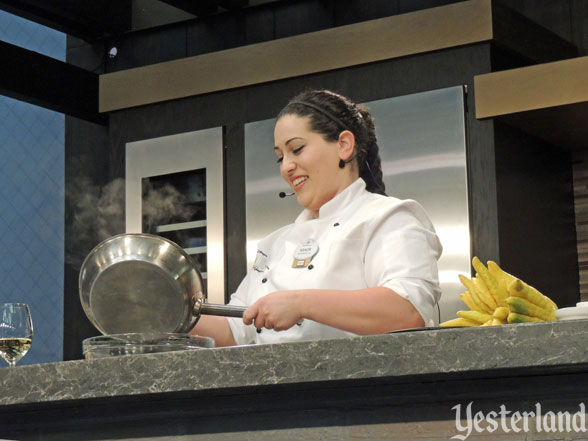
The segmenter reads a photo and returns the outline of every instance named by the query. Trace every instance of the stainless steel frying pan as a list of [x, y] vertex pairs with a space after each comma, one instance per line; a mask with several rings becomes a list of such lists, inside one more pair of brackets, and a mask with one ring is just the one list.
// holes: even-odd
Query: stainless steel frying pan
[[87, 256], [82, 265], [79, 278], [79, 289], [82, 306], [89, 320], [103, 335], [135, 332], [186, 333], [195, 326], [201, 314], [237, 317], [242, 317], [246, 307], [206, 304], [201, 277], [192, 258], [179, 246], [173, 242], [162, 237], [148, 234], [121, 234], [110, 238], [97, 245]]

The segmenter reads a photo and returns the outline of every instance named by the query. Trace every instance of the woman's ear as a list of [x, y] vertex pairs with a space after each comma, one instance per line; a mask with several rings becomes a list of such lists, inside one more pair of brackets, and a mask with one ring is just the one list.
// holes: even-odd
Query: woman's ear
[[339, 134], [338, 145], [338, 150], [339, 158], [343, 160], [343, 161], [347, 161], [351, 159], [354, 153], [355, 145], [355, 138], [352, 132], [348, 130], [344, 130]]

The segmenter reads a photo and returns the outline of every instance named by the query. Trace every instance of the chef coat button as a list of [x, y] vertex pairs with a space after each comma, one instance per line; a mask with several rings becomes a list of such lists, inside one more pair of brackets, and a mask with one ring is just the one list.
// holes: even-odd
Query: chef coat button
[[336, 227], [340, 225], [338, 222], [333, 225], [335, 227]]
[[268, 282], [267, 281], [267, 278], [263, 278], [261, 282], [264, 283]]
[[314, 267], [312, 264], [308, 266], [308, 270], [312, 270]]

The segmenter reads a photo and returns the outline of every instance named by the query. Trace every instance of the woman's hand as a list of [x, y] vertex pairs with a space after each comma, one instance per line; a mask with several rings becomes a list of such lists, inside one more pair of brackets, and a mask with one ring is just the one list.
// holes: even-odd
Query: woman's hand
[[269, 294], [263, 297], [250, 306], [243, 314], [243, 322], [248, 325], [254, 323], [255, 327], [259, 329], [264, 328], [280, 331], [288, 329], [296, 324], [305, 317], [303, 315], [302, 301], [303, 293], [300, 291], [293, 290], [291, 291], [280, 291]]

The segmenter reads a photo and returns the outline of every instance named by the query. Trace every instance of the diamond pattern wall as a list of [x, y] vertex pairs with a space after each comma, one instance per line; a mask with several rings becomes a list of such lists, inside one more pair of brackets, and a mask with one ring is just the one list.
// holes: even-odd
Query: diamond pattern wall
[[[25, 364], [62, 360], [63, 324], [64, 188], [64, 115], [0, 95], [0, 302], [24, 302], [29, 304], [33, 318], [35, 333], [31, 350], [18, 364]], [[61, 33], [4, 12], [0, 11], [0, 40], [59, 59], [65, 60], [65, 35]]]

